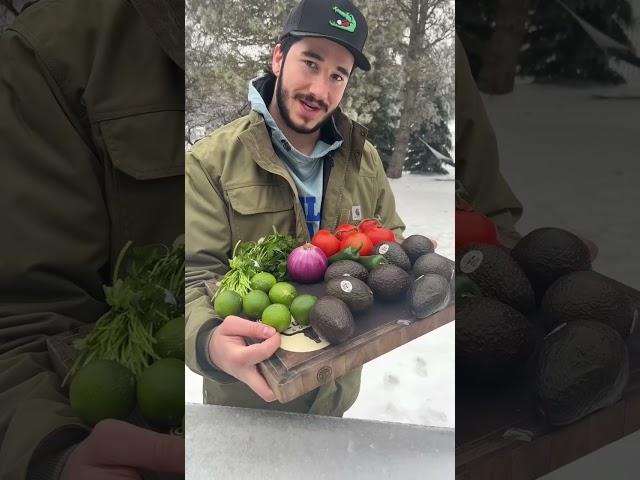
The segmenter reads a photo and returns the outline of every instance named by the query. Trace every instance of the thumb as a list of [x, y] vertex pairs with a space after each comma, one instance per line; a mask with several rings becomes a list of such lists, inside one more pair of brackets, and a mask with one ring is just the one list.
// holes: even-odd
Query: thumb
[[162, 434], [135, 426], [126, 422], [114, 420], [105, 420], [95, 426], [91, 436], [98, 450], [95, 455], [102, 465], [125, 466], [160, 472], [184, 474], [185, 462], [185, 443], [183, 439], [172, 435]]
[[264, 324], [234, 316], [228, 316], [218, 328], [223, 335], [240, 336], [261, 339], [265, 339], [274, 335], [277, 331], [272, 327]]
[[279, 334], [276, 334], [261, 342], [250, 345], [242, 349], [243, 360], [247, 363], [254, 365], [263, 361], [272, 356], [278, 349], [281, 343], [281, 338]]

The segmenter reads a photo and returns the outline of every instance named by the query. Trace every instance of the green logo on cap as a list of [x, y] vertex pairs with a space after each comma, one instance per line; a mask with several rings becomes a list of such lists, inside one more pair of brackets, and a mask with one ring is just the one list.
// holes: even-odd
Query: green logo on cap
[[334, 6], [333, 9], [334, 12], [342, 17], [341, 19], [333, 20], [329, 22], [331, 26], [345, 30], [349, 32], [354, 32], [356, 28], [356, 21], [353, 15], [338, 8]]

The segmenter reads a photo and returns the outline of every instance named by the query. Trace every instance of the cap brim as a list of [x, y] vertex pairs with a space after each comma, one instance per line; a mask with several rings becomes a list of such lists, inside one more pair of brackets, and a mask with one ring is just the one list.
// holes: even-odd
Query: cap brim
[[291, 31], [293, 32], [288, 32], [284, 35], [290, 35], [298, 37], [316, 37], [329, 39], [339, 44], [351, 52], [354, 57], [354, 64], [356, 66], [364, 71], [369, 71], [371, 67], [370, 63], [366, 57], [358, 50], [343, 40], [339, 38], [323, 34], [314, 33], [297, 31]]

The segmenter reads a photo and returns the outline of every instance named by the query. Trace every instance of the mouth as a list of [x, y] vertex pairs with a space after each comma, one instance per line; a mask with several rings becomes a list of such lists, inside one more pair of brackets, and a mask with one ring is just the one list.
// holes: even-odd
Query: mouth
[[321, 111], [321, 109], [319, 106], [310, 104], [302, 100], [299, 100], [302, 110], [309, 113], [315, 113]]

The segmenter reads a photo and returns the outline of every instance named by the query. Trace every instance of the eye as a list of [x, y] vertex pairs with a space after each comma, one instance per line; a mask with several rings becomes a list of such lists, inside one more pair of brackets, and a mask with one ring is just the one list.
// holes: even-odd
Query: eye
[[303, 61], [310, 69], [317, 70], [317, 68], [318, 68], [316, 63], [312, 61], [308, 60], [303, 60]]
[[344, 78], [342, 75], [338, 74], [333, 74], [332, 76], [333, 80], [340, 82], [341, 82], [345, 79]]

